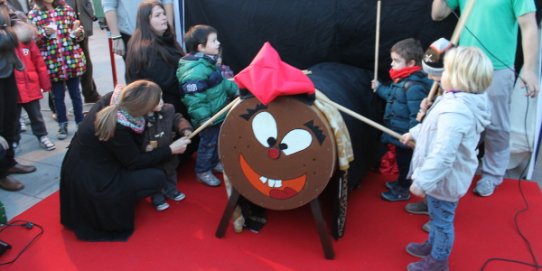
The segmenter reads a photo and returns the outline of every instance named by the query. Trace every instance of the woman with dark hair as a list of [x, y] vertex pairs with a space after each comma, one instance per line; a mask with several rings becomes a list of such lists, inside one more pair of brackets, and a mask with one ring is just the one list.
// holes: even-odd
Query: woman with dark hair
[[186, 107], [181, 103], [181, 94], [175, 74], [179, 60], [184, 54], [183, 50], [177, 42], [172, 28], [168, 23], [164, 7], [159, 1], [153, 0], [144, 1], [139, 5], [137, 15], [136, 28], [128, 44], [126, 63], [126, 72], [127, 82], [131, 82], [139, 79], [146, 79], [157, 83], [162, 89], [164, 102], [172, 104], [175, 108], [176, 112], [187, 115]]
[[14, 152], [12, 146], [15, 139], [17, 126], [20, 124], [17, 118], [18, 107], [17, 103], [18, 95], [18, 91], [14, 74], [14, 69], [23, 70], [23, 65], [16, 55], [15, 50], [19, 44], [16, 35], [12, 29], [12, 21], [10, 17], [9, 9], [2, 0], [0, 3], [0, 137], [4, 138], [7, 144], [7, 148], [2, 147], [5, 153], [0, 159], [0, 188], [10, 191], [15, 191], [23, 189], [24, 185], [17, 180], [7, 175], [15, 173], [28, 173], [37, 170], [32, 166], [25, 166], [18, 164], [14, 157]]
[[167, 179], [166, 173], [160, 166], [173, 155], [183, 153], [190, 142], [187, 138], [182, 138], [168, 145], [160, 146], [150, 152], [144, 152], [141, 147], [145, 125], [145, 115], [153, 111], [160, 102], [161, 90], [157, 84], [146, 80], [138, 80], [124, 87], [119, 85], [112, 94], [105, 95], [90, 111], [81, 124], [77, 133], [72, 140], [61, 167], [60, 190], [61, 224], [74, 231], [77, 237], [82, 240], [103, 241], [124, 241], [131, 235], [134, 229], [134, 213], [137, 200], [160, 192]]

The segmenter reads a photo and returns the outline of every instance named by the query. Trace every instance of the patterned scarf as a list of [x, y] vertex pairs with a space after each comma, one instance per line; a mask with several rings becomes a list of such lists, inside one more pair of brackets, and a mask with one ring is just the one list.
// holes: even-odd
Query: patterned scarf
[[[117, 118], [117, 123], [132, 130], [136, 133], [140, 134], [143, 133], [145, 126], [145, 119], [143, 116], [139, 117], [135, 117], [122, 108], [118, 108], [116, 116]], [[118, 106], [121, 100], [120, 98], [124, 85], [117, 85], [112, 95], [110, 104], [113, 105]]]

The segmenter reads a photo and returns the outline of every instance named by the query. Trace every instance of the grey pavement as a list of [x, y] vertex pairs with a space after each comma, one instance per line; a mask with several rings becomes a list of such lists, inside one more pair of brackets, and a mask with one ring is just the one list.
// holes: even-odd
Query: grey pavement
[[[58, 125], [52, 118], [47, 103], [46, 95], [41, 101], [41, 107], [49, 134], [50, 139], [56, 144], [56, 149], [52, 151], [48, 151], [41, 149], [35, 136], [33, 136], [28, 125], [28, 130], [21, 135], [20, 152], [16, 154], [16, 159], [23, 164], [30, 164], [37, 167], [37, 171], [33, 173], [21, 175], [12, 175], [25, 184], [25, 188], [17, 192], [10, 192], [0, 189], [0, 200], [5, 206], [9, 220], [36, 204], [58, 190], [59, 186], [59, 176], [61, 163], [74, 131], [75, 125], [73, 121], [73, 116], [67, 115], [70, 119], [69, 130], [69, 137], [64, 140], [56, 140]], [[108, 46], [107, 33], [99, 29], [95, 23], [94, 35], [89, 38], [91, 59], [94, 66], [94, 77], [99, 93], [103, 95], [113, 89], [113, 84], [112, 71]], [[124, 83], [124, 63], [121, 57], [115, 56], [119, 83]], [[539, 160], [535, 168], [534, 180], [538, 180], [539, 185], [542, 187], [542, 159]], [[509, 173], [507, 177], [517, 178], [518, 173]], [[66, 104], [68, 108], [71, 108], [71, 100], [67, 97]], [[85, 104], [86, 109], [90, 108], [93, 104]], [[60, 210], [50, 210], [53, 212]]]

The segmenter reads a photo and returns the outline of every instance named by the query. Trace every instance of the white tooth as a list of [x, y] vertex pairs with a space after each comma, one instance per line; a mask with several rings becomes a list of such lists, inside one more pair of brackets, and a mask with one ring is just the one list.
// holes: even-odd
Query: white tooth
[[262, 183], [266, 183], [268, 179], [264, 176], [262, 176], [259, 178]]
[[278, 188], [282, 187], [282, 181], [280, 180], [272, 179], [268, 179], [268, 186], [272, 188]]

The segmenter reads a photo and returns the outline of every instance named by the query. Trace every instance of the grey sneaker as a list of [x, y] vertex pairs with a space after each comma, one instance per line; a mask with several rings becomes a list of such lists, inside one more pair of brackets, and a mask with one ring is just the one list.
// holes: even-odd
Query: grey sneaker
[[197, 179], [201, 182], [209, 186], [214, 187], [218, 186], [222, 183], [221, 182], [217, 177], [213, 175], [211, 171], [207, 171], [207, 172], [200, 173], [196, 173]]
[[414, 214], [423, 214], [428, 215], [428, 209], [427, 205], [424, 201], [420, 201], [418, 202], [409, 203], [405, 206], [405, 210], [409, 213]]
[[218, 173], [222, 173], [224, 172], [224, 168], [222, 163], [220, 162], [213, 168], [213, 172], [214, 171]]
[[430, 221], [426, 222], [422, 227], [422, 228], [425, 232], [429, 233], [431, 229]]
[[39, 140], [40, 147], [48, 151], [51, 151], [55, 149], [56, 148], [55, 144], [51, 142], [49, 138], [46, 136], [41, 136]]
[[485, 197], [491, 196], [494, 192], [496, 187], [490, 179], [483, 178], [478, 181], [476, 186], [473, 191], [476, 194], [480, 196]]
[[415, 243], [413, 242], [408, 244], [406, 248], [407, 253], [411, 255], [416, 257], [423, 258], [431, 253], [432, 246], [430, 245], [428, 241], [427, 241], [423, 243]]
[[68, 124], [66, 123], [61, 123], [60, 122], [59, 127], [57, 138], [60, 140], [66, 139], [68, 135], [68, 130], [67, 128]]
[[186, 195], [184, 193], [177, 191], [176, 191], [169, 193], [165, 193], [165, 196], [168, 198], [177, 202], [182, 200], [186, 198]]

